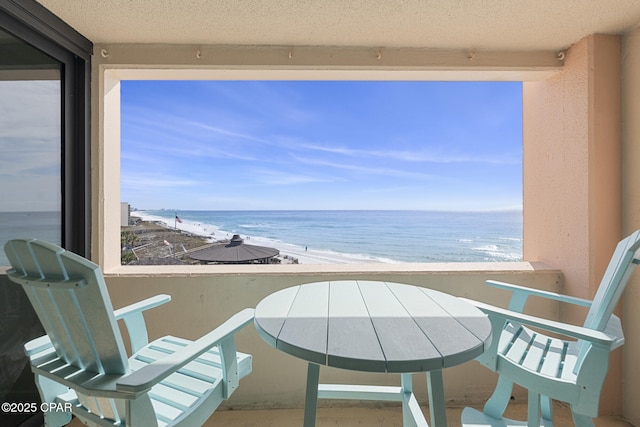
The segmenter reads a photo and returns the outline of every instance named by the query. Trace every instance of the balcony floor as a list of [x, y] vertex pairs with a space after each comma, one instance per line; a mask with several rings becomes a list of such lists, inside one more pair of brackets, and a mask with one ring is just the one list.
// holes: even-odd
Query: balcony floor
[[[377, 427], [402, 427], [401, 407], [397, 407], [329, 408], [318, 408], [316, 427], [327, 427], [331, 426], [352, 427], [360, 426]], [[303, 413], [302, 409], [272, 409], [268, 410], [218, 410], [204, 426], [209, 427], [223, 426], [228, 427], [263, 427], [302, 426]], [[555, 403], [555, 427], [574, 427], [570, 412], [567, 406]], [[596, 427], [634, 427], [618, 417], [601, 417], [595, 420]], [[514, 419], [525, 420], [527, 409], [526, 404], [511, 404], [508, 409], [508, 416]], [[460, 427], [460, 417], [463, 408], [447, 408], [447, 415], [448, 427]], [[428, 407], [423, 407], [423, 412], [428, 415]]]
[[[386, 407], [365, 407], [361, 408], [349, 407], [322, 407], [318, 409], [316, 427], [327, 427], [331, 426], [350, 427], [364, 426], [371, 427], [402, 427], [401, 407]], [[220, 409], [205, 423], [204, 427], [302, 427], [303, 409], [228, 410]], [[574, 424], [567, 406], [555, 403], [555, 427], [573, 427]], [[603, 416], [595, 420], [596, 427], [633, 427], [631, 424], [617, 417]], [[508, 409], [508, 416], [514, 419], [525, 420], [527, 408], [525, 404], [511, 404]], [[447, 408], [447, 419], [449, 427], [459, 427], [462, 408]], [[74, 418], [68, 426], [79, 427], [84, 426], [79, 420]], [[428, 407], [423, 407], [423, 412], [428, 415]]]

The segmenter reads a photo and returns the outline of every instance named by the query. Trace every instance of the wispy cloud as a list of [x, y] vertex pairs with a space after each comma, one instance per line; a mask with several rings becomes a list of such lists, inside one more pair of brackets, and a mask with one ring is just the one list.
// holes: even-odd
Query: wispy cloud
[[396, 150], [366, 150], [341, 147], [308, 144], [303, 147], [310, 150], [347, 156], [352, 157], [362, 157], [390, 159], [408, 162], [441, 163], [471, 163], [494, 164], [519, 164], [522, 160], [513, 157], [496, 154], [489, 155], [474, 155], [437, 152], [434, 150], [406, 150], [402, 151]]
[[334, 177], [321, 177], [276, 170], [262, 169], [256, 169], [254, 172], [256, 177], [258, 177], [260, 185], [295, 185], [313, 183], [325, 183], [334, 182], [340, 180]]
[[0, 159], [0, 175], [9, 176], [42, 175], [50, 175], [59, 176], [60, 160], [59, 141], [55, 140], [51, 141], [31, 141], [27, 142], [20, 139], [4, 139], [0, 138], [0, 149], [4, 155]]
[[379, 167], [375, 167], [363, 166], [350, 163], [341, 163], [317, 159], [315, 157], [314, 159], [296, 156], [294, 154], [293, 158], [298, 162], [304, 164], [346, 170], [352, 172], [368, 174], [373, 175], [390, 176], [415, 179], [429, 179], [440, 178], [439, 176], [417, 172], [412, 172], [404, 170]]
[[201, 185], [202, 183], [196, 180], [184, 178], [176, 175], [163, 174], [133, 173], [128, 173], [122, 176], [121, 183], [122, 185], [132, 188], [140, 188], [152, 190], [154, 189], [190, 187], [195, 187]]
[[134, 115], [130, 110], [123, 120], [123, 130], [122, 153], [125, 158], [134, 156], [141, 153], [152, 153], [162, 157], [201, 158], [206, 157], [214, 159], [231, 159], [249, 161], [256, 160], [255, 151], [255, 144], [263, 145], [267, 143], [265, 139], [246, 133], [239, 132], [233, 129], [216, 126], [186, 118], [179, 115], [151, 112], [146, 109], [137, 109]]
[[197, 122], [187, 122], [187, 125], [204, 130], [208, 132], [212, 132], [221, 135], [234, 138], [242, 139], [255, 142], [266, 143], [267, 140], [248, 134], [242, 133], [237, 132], [219, 127]]

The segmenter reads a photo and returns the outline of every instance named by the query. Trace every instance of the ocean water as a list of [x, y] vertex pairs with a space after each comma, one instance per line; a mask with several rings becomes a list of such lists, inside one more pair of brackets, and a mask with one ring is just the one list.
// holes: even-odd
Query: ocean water
[[33, 237], [45, 240], [59, 245], [61, 241], [61, 212], [0, 212], [0, 266], [8, 266], [9, 263], [4, 252], [4, 244], [9, 240], [13, 238], [28, 237]]
[[[393, 211], [324, 211], [178, 211], [177, 215], [186, 223], [197, 226], [203, 233], [219, 240], [238, 234], [246, 239], [257, 238], [254, 244], [268, 245], [271, 241], [276, 248], [281, 243], [298, 246], [303, 250], [323, 251], [369, 261], [390, 262], [491, 262], [522, 261], [522, 211], [481, 212]], [[143, 211], [148, 215], [161, 218], [169, 225], [174, 227], [176, 212], [167, 210]]]

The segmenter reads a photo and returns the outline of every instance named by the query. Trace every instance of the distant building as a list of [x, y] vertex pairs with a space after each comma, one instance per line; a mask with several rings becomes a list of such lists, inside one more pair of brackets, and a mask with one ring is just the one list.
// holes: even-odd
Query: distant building
[[120, 211], [121, 217], [121, 227], [123, 226], [127, 226], [129, 223], [130, 213], [131, 209], [130, 205], [126, 202], [121, 202], [121, 213]]
[[258, 263], [263, 264], [280, 263], [275, 257], [279, 254], [279, 250], [274, 248], [244, 244], [244, 241], [238, 234], [234, 235], [229, 243], [224, 245], [217, 245], [193, 252], [188, 256], [192, 259], [207, 263], [232, 264], [247, 264]]

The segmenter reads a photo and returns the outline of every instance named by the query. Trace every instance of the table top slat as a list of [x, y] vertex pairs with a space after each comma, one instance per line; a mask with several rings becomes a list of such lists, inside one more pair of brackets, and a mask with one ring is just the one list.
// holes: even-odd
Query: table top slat
[[255, 312], [254, 323], [259, 334], [267, 343], [276, 348], [277, 338], [298, 292], [298, 287], [290, 287], [269, 295], [262, 300], [256, 307]]
[[422, 292], [428, 293], [431, 299], [439, 303], [441, 306], [446, 307], [447, 312], [461, 323], [480, 340], [485, 342], [491, 337], [492, 331], [490, 322], [481, 320], [484, 318], [488, 319], [487, 315], [475, 307], [466, 302], [454, 297], [457, 303], [451, 301], [452, 296], [447, 294], [434, 292], [425, 288], [421, 288]]
[[353, 370], [380, 372], [386, 369], [386, 361], [377, 335], [356, 281], [341, 281], [330, 283], [329, 314], [328, 365]]
[[319, 282], [311, 286], [300, 286], [277, 339], [276, 348], [297, 357], [319, 364], [327, 364], [327, 346], [329, 295], [329, 282]]
[[[453, 296], [422, 288], [395, 284], [389, 284], [390, 288], [402, 303], [418, 325], [438, 350], [442, 356], [443, 367], [454, 366], [481, 354], [484, 348], [484, 343], [446, 310], [455, 307], [464, 307], [465, 303], [471, 312], [477, 309], [469, 304]], [[433, 299], [433, 295], [441, 296], [438, 303]], [[478, 319], [484, 316], [478, 309]]]
[[383, 350], [387, 360], [386, 372], [417, 372], [435, 369], [442, 369], [443, 361], [440, 353], [431, 342], [418, 325], [410, 316], [405, 308], [384, 282], [364, 281], [358, 281], [359, 286], [364, 298]]

